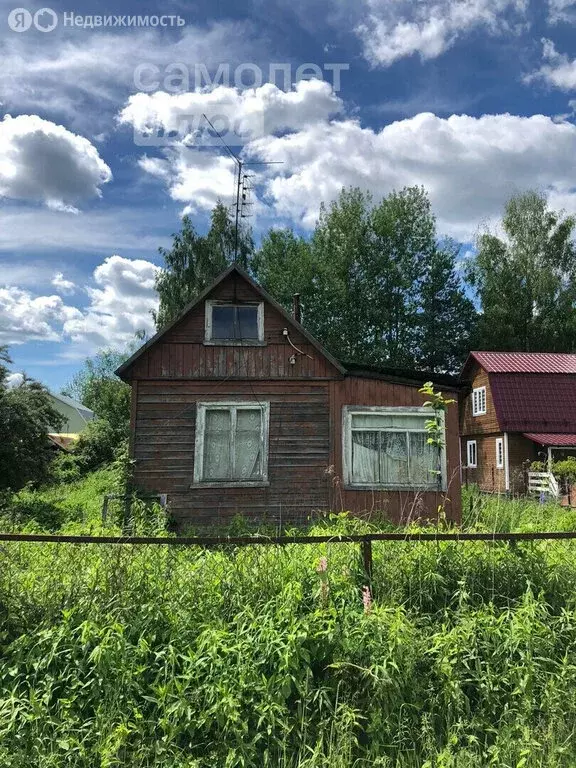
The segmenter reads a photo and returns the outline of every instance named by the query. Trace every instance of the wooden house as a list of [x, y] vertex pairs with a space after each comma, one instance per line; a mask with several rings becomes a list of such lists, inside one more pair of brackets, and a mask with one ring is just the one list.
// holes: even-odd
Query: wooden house
[[464, 482], [477, 484], [481, 490], [495, 492], [523, 493], [526, 489], [526, 471], [531, 461], [546, 461], [576, 454], [576, 354], [471, 352], [460, 377], [466, 388], [461, 397], [460, 418], [461, 450]]
[[[317, 510], [347, 510], [364, 515], [382, 513], [395, 521], [434, 516], [444, 502], [447, 517], [457, 522], [461, 510], [457, 407], [450, 405], [445, 422], [445, 448], [440, 452], [426, 444], [425, 420], [431, 416], [418, 389], [430, 375], [342, 364], [317, 342], [302, 325], [237, 266], [230, 267], [176, 319], [145, 344], [116, 373], [132, 386], [131, 454], [135, 461], [134, 480], [144, 491], [165, 494], [178, 527], [227, 524], [237, 515], [285, 524], [305, 522]], [[458, 381], [452, 377], [437, 377], [437, 387], [454, 397]]]

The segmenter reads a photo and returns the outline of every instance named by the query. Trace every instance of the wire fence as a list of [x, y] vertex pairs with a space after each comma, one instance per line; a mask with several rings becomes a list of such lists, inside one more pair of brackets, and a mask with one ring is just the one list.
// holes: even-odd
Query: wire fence
[[576, 595], [576, 532], [482, 533], [378, 533], [331, 536], [152, 537], [90, 536], [0, 533], [0, 605], [52, 603], [57, 611], [85, 600], [104, 606], [130, 605], [131, 601], [158, 602], [175, 606], [184, 601], [207, 606], [207, 594], [231, 610], [244, 610], [250, 603], [276, 599], [288, 588], [298, 587], [306, 600], [337, 604], [357, 600], [367, 588], [372, 601], [427, 613], [450, 609], [463, 602], [477, 604], [490, 603], [506, 607], [521, 599], [528, 588], [557, 611], [573, 603]]

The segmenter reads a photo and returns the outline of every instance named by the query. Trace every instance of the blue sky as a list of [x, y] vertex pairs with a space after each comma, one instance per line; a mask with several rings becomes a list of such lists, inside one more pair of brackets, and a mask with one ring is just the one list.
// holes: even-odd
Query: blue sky
[[[376, 198], [407, 184], [423, 184], [430, 193], [440, 231], [470, 246], [479, 227], [494, 226], [505, 201], [512, 193], [532, 187], [547, 191], [552, 205], [576, 213], [575, 159], [576, 155], [576, 0], [267, 0], [142, 3], [51, 3], [55, 29], [15, 31], [10, 24], [16, 4], [0, 0], [1, 60], [0, 99], [0, 342], [9, 344], [15, 372], [23, 370], [57, 390], [69, 380], [86, 356], [105, 346], [125, 347], [138, 329], [152, 330], [150, 311], [155, 304], [154, 277], [161, 264], [157, 248], [168, 245], [186, 211], [201, 231], [217, 198], [232, 203], [235, 164], [203, 134], [191, 132], [203, 112], [223, 126], [242, 125], [242, 142], [225, 133], [247, 161], [280, 161], [278, 165], [254, 166], [253, 225], [256, 238], [271, 226], [292, 226], [303, 232], [312, 229], [320, 202], [334, 200], [342, 186], [353, 184], [369, 189]], [[83, 17], [126, 16], [115, 26], [65, 25], [64, 13]], [[163, 26], [143, 27], [125, 26], [129, 16], [163, 16]], [[312, 63], [316, 79], [295, 80], [299, 66]], [[333, 64], [340, 65], [340, 87], [336, 90]], [[43, 6], [24, 6], [32, 15]], [[270, 63], [277, 73], [270, 83]]]

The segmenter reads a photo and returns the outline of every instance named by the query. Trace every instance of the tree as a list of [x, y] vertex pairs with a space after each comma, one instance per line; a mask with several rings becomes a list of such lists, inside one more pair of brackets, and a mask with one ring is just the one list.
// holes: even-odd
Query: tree
[[117, 438], [121, 439], [128, 435], [130, 415], [130, 387], [116, 376], [114, 372], [132, 353], [136, 342], [124, 352], [111, 349], [100, 350], [93, 358], [86, 359], [82, 367], [65, 389], [63, 393], [77, 400], [93, 411], [97, 418], [105, 420], [115, 429]]
[[475, 313], [473, 305], [466, 297], [456, 270], [456, 253], [450, 244], [438, 244], [435, 221], [426, 192], [421, 188], [414, 187], [391, 193], [374, 207], [370, 196], [358, 189], [343, 190], [339, 198], [327, 208], [322, 205], [318, 223], [309, 242], [288, 231], [270, 231], [252, 262], [257, 279], [288, 309], [294, 292], [301, 293], [305, 326], [339, 359], [369, 364], [408, 367], [428, 366], [437, 371], [455, 370], [464, 358]]
[[[159, 249], [164, 259], [164, 268], [155, 280], [160, 302], [158, 311], [153, 314], [158, 330], [169, 323], [215, 279], [217, 275], [234, 261], [236, 241], [235, 225], [227, 208], [219, 201], [211, 213], [211, 225], [207, 234], [203, 237], [197, 233], [188, 215], [183, 217], [182, 230], [174, 235], [171, 249]], [[253, 242], [249, 232], [241, 228], [238, 239], [238, 254], [237, 263], [247, 270], [253, 251]]]
[[574, 351], [576, 347], [576, 319], [574, 310], [576, 298], [576, 258], [573, 236], [576, 225], [575, 217], [549, 210], [546, 195], [534, 191], [512, 196], [506, 205], [502, 221], [503, 239], [489, 232], [482, 233], [478, 239], [476, 256], [467, 268], [467, 278], [477, 292], [482, 311], [479, 321], [478, 339], [482, 348], [523, 351]]
[[458, 276], [456, 264], [460, 251], [460, 246], [452, 241], [446, 241], [433, 250], [420, 281], [419, 296], [420, 316], [417, 325], [417, 344], [419, 364], [425, 369], [433, 372], [458, 371], [469, 350], [475, 346], [475, 335], [477, 319], [477, 313], [473, 303], [466, 295]]
[[60, 429], [64, 421], [62, 416], [53, 408], [48, 391], [40, 383], [26, 377], [18, 387], [8, 388], [6, 383], [8, 372], [7, 364], [11, 363], [6, 347], [0, 347], [0, 490], [19, 490], [29, 482], [40, 483], [47, 479], [50, 465], [53, 455], [48, 437], [48, 431]]

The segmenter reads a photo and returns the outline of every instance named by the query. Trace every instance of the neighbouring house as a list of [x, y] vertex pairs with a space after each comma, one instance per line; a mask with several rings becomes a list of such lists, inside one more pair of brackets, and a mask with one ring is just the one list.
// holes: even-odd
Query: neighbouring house
[[465, 388], [460, 403], [460, 427], [463, 482], [477, 484], [482, 491], [522, 493], [526, 491], [527, 469], [531, 462], [538, 460], [546, 462], [576, 454], [576, 354], [487, 352], [471, 352], [460, 375]]
[[55, 448], [62, 450], [70, 450], [79, 433], [83, 430], [88, 423], [94, 419], [94, 412], [82, 404], [65, 395], [49, 392], [52, 407], [64, 417], [65, 421], [59, 430], [51, 429], [48, 436]]
[[[382, 512], [395, 521], [434, 516], [444, 502], [448, 519], [459, 521], [461, 511], [457, 405], [450, 406], [445, 420], [445, 448], [440, 451], [428, 445], [425, 424], [431, 413], [418, 390], [429, 374], [370, 368], [339, 362], [311, 336], [299, 322], [297, 303], [294, 316], [289, 314], [239, 267], [231, 266], [173, 322], [159, 332], [118, 369], [117, 374], [132, 387], [131, 449], [135, 484], [145, 492], [166, 494], [175, 522], [180, 528], [228, 523], [237, 515], [284, 524], [303, 523], [317, 510], [349, 510], [358, 515]], [[450, 397], [457, 397], [457, 378], [437, 376], [436, 385]]]

